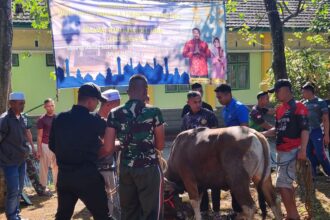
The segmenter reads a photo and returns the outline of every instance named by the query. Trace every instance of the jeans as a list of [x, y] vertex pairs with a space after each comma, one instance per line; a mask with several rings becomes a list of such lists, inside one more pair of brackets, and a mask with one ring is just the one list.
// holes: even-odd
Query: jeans
[[24, 186], [24, 180], [26, 172], [26, 164], [24, 161], [22, 164], [16, 165], [7, 166], [5, 165], [2, 166], [4, 172], [5, 182], [6, 180], [7, 191], [5, 205], [5, 212], [8, 220], [19, 220], [21, 219], [19, 215], [20, 210], [19, 209], [19, 204], [22, 191], [22, 190]]
[[330, 163], [326, 155], [326, 154], [323, 142], [323, 134], [321, 128], [316, 128], [318, 129], [314, 129], [310, 132], [309, 141], [307, 147], [307, 155], [310, 161], [311, 161], [312, 167], [313, 176], [317, 175], [316, 174], [316, 167], [320, 164], [327, 175], [330, 176]]

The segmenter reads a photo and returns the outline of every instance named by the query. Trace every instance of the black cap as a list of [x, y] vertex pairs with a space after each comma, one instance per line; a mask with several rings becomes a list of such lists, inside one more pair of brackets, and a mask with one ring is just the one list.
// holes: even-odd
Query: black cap
[[281, 88], [284, 87], [288, 87], [291, 91], [292, 87], [292, 85], [290, 81], [291, 80], [285, 79], [279, 79], [275, 84], [273, 88], [268, 90], [269, 93], [272, 93], [277, 91]]
[[263, 96], [268, 94], [268, 91], [262, 91], [257, 94], [257, 99], [258, 99]]
[[314, 85], [310, 82], [306, 82], [301, 88], [305, 90], [309, 90], [313, 92], [314, 94], [315, 89]]
[[216, 92], [231, 93], [231, 89], [230, 85], [224, 84], [220, 84], [219, 87], [218, 85], [214, 91]]
[[85, 83], [80, 87], [78, 91], [78, 95], [83, 96], [89, 97], [93, 97], [96, 98], [102, 102], [106, 102], [107, 100], [107, 98], [101, 94], [101, 91], [99, 87], [93, 83]]

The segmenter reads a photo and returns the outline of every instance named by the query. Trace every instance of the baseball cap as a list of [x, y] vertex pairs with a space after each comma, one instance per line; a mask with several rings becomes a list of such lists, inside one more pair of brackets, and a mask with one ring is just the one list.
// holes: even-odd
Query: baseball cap
[[279, 79], [275, 84], [273, 88], [269, 89], [268, 92], [271, 93], [275, 92], [281, 88], [284, 87], [289, 87], [290, 91], [292, 87], [291, 81], [290, 83], [290, 80], [286, 79]]
[[107, 90], [103, 92], [102, 91], [102, 96], [106, 98], [106, 101], [110, 102], [108, 101], [120, 100], [120, 95], [118, 90], [114, 89], [109, 89]]
[[96, 84], [92, 83], [85, 83], [80, 87], [78, 91], [78, 95], [84, 96], [97, 98], [98, 99], [102, 102], [104, 102], [108, 99], [102, 95], [100, 89]]
[[263, 96], [269, 93], [267, 92], [269, 91], [262, 91], [257, 94], [257, 99], [258, 99]]
[[315, 88], [313, 84], [310, 82], [306, 82], [301, 88], [303, 89], [312, 91], [314, 93]]
[[24, 101], [25, 99], [24, 93], [20, 92], [12, 92], [14, 93], [10, 93], [9, 98], [9, 100], [13, 100]]

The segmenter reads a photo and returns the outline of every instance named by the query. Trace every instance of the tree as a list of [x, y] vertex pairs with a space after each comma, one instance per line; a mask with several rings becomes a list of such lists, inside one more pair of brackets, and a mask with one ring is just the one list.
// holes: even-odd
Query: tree
[[[329, 82], [330, 74], [330, 60], [329, 54], [320, 52], [315, 50], [311, 48], [307, 48], [300, 50], [293, 50], [289, 48], [285, 49], [287, 64], [288, 79], [292, 80], [290, 82], [295, 82], [292, 89], [295, 97], [301, 97], [301, 86], [308, 82], [313, 83], [315, 87], [315, 91], [316, 95], [324, 99], [330, 98], [329, 90], [330, 88], [330, 80]], [[274, 78], [272, 77], [267, 80], [267, 84], [274, 85]]]
[[293, 86], [293, 91], [296, 96], [294, 97], [301, 97], [301, 86], [308, 81], [315, 85], [315, 91], [318, 96], [322, 98], [330, 98], [329, 90], [330, 88], [330, 64], [329, 55], [320, 52], [310, 48], [297, 51], [286, 48], [286, 54], [288, 62], [288, 75], [290, 80], [296, 82]]
[[13, 32], [12, 21], [12, 15], [11, 11], [12, 5], [12, 0], [2, 0], [0, 3], [0, 111], [1, 113], [5, 111], [7, 107], [7, 99], [9, 94], [11, 82], [11, 67], [12, 57], [11, 59], [12, 49]]
[[32, 27], [36, 29], [47, 29], [49, 25], [49, 18], [48, 14], [47, 1], [39, 0], [31, 0], [27, 1], [23, 0], [1, 0], [0, 3], [0, 113], [6, 111], [8, 105], [7, 102], [9, 93], [11, 89], [11, 76], [12, 52], [13, 30], [13, 24], [12, 20], [13, 16], [13, 10], [17, 13], [22, 12], [23, 9], [29, 11], [32, 21]]
[[[12, 19], [13, 15], [12, 11], [19, 12], [24, 8], [30, 11], [31, 18], [35, 18], [32, 23], [32, 27], [39, 29], [44, 29], [48, 28], [49, 21], [46, 2], [43, 5], [42, 0], [31, 0], [27, 1], [21, 0], [14, 0], [14, 5], [12, 0], [1, 0], [0, 3], [0, 113], [6, 111], [8, 105], [7, 102], [10, 90], [11, 90], [11, 78], [12, 56], [13, 29], [13, 24]], [[4, 194], [5, 186], [4, 179], [0, 177], [0, 199], [4, 201]], [[4, 202], [0, 200], [0, 208]], [[0, 175], [4, 175], [1, 171]]]
[[284, 49], [284, 42], [283, 25], [279, 15], [279, 13], [277, 9], [277, 1], [273, 0], [264, 0], [264, 2], [269, 21], [272, 40], [273, 46], [273, 55], [272, 68], [274, 72], [275, 79], [288, 78], [286, 68], [286, 63]]
[[[328, 29], [324, 29], [325, 23], [329, 26], [330, 22], [329, 23], [328, 10], [329, 4], [328, 0], [309, 0], [311, 1], [303, 0], [290, 1], [280, 0], [263, 0], [266, 9], [265, 14], [268, 18], [272, 42], [273, 47], [272, 48], [273, 53], [272, 70], [275, 80], [283, 78], [288, 78], [285, 51], [284, 35], [283, 28], [285, 23], [289, 21], [300, 14], [305, 10], [309, 9], [314, 11], [315, 15], [311, 25], [314, 29], [309, 29], [310, 31], [317, 32], [315, 31], [323, 32], [328, 31]], [[257, 42], [255, 33], [251, 33], [252, 29], [244, 23], [239, 31], [243, 36], [247, 40], [255, 43]], [[236, 10], [236, 6], [240, 3], [246, 2], [248, 0], [233, 1], [235, 0], [228, 0], [227, 3], [227, 13], [231, 13]], [[240, 13], [240, 17], [244, 20], [244, 14]], [[262, 16], [258, 19], [262, 20], [264, 16]], [[321, 37], [321, 35], [317, 35], [317, 39]]]

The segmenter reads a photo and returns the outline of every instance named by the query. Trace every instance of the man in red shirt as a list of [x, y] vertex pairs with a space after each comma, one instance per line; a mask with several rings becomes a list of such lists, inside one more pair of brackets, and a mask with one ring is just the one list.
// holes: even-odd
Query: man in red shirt
[[37, 157], [40, 158], [40, 167], [39, 171], [40, 179], [40, 183], [44, 186], [42, 187], [47, 187], [48, 175], [48, 170], [50, 166], [52, 170], [53, 182], [56, 187], [58, 170], [55, 155], [53, 152], [49, 150], [48, 144], [49, 140], [49, 135], [53, 119], [55, 118], [55, 102], [49, 98], [44, 101], [44, 106], [46, 113], [39, 118], [37, 122], [37, 127], [38, 131], [37, 136], [37, 140], [38, 152]]
[[190, 68], [189, 73], [191, 77], [208, 77], [208, 74], [207, 59], [211, 57], [211, 53], [206, 42], [202, 41], [200, 38], [200, 31], [197, 27], [192, 30], [193, 35], [193, 39], [188, 41], [185, 45], [183, 51], [183, 57], [188, 58], [189, 58], [189, 60]]
[[269, 92], [274, 92], [275, 90], [276, 98], [282, 103], [276, 110], [275, 119], [276, 121], [275, 128], [263, 132], [265, 136], [272, 136], [276, 134], [276, 143], [278, 168], [277, 172], [276, 187], [280, 193], [287, 212], [287, 219], [295, 220], [300, 218], [296, 205], [294, 191], [292, 184], [295, 177], [295, 166], [296, 160], [306, 160], [306, 151], [309, 135], [309, 129], [307, 116], [308, 112], [307, 108], [300, 102], [294, 100], [292, 92], [292, 86], [289, 80], [285, 79], [280, 79], [275, 84], [274, 88]]

